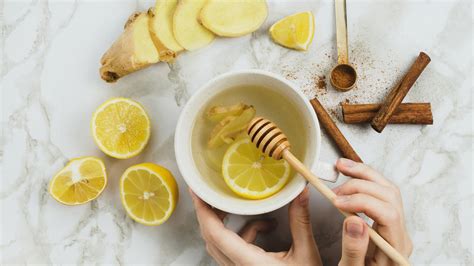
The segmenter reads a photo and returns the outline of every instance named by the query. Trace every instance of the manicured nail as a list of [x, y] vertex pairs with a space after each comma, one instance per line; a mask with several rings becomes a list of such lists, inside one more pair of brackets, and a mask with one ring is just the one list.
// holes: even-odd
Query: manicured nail
[[340, 158], [339, 161], [342, 165], [349, 168], [353, 167], [357, 164], [356, 162], [349, 159], [344, 158]]
[[337, 196], [335, 200], [336, 204], [342, 204], [348, 202], [350, 200], [350, 196]]
[[348, 222], [345, 229], [347, 234], [351, 237], [354, 238], [360, 238], [363, 236], [363, 232], [364, 228], [362, 223], [358, 222]]

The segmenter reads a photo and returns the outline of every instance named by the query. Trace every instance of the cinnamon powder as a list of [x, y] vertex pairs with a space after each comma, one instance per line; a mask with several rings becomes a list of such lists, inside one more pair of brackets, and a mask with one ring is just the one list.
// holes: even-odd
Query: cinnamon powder
[[356, 80], [356, 74], [352, 68], [346, 65], [338, 65], [333, 71], [331, 75], [332, 82], [336, 85], [341, 88], [348, 88], [354, 84]]

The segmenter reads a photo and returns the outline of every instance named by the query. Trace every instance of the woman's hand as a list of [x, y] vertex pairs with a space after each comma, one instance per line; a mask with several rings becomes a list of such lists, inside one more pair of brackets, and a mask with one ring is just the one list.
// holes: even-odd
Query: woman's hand
[[[401, 196], [398, 187], [386, 179], [379, 173], [366, 165], [346, 159], [339, 159], [336, 165], [339, 171], [344, 174], [353, 178], [333, 190], [338, 196], [336, 199], [335, 204], [339, 209], [353, 213], [360, 212], [364, 213], [374, 220], [373, 228], [398, 251], [403, 255], [408, 258], [412, 251], [412, 243], [405, 226], [404, 214]], [[389, 265], [393, 263], [380, 249], [371, 246], [367, 249], [368, 239], [367, 225], [359, 217], [349, 217], [344, 221], [343, 240], [343, 252], [340, 265], [364, 265], [364, 259], [367, 253], [368, 264], [385, 265]]]
[[220, 265], [281, 265], [286, 264], [303, 265], [322, 265], [321, 259], [314, 239], [310, 222], [310, 216], [308, 207], [309, 203], [309, 192], [307, 187], [289, 206], [289, 220], [293, 243], [289, 251], [281, 252], [266, 252], [261, 248], [253, 244], [259, 232], [266, 233], [277, 227], [275, 221], [267, 220], [257, 220], [249, 222], [241, 231], [238, 235], [224, 227], [223, 220], [226, 214], [221, 211], [214, 209], [200, 199], [190, 190], [194, 204], [203, 239], [206, 243], [206, 248], [208, 252], [216, 261]]

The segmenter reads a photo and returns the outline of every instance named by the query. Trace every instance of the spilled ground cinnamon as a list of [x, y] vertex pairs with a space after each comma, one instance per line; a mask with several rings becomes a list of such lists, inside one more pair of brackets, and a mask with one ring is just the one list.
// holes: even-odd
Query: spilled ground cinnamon
[[[430, 125], [433, 124], [433, 118], [430, 103], [401, 103], [391, 117], [388, 123], [395, 124], [426, 124]], [[343, 118], [343, 122], [351, 124], [362, 123], [366, 123], [371, 121], [379, 110], [382, 104], [353, 104], [341, 103]]]

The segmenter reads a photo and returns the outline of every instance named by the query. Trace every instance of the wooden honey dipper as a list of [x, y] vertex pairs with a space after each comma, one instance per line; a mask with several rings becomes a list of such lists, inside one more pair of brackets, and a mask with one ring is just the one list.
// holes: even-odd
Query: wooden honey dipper
[[[320, 179], [307, 169], [305, 165], [298, 160], [290, 151], [290, 144], [285, 134], [280, 130], [276, 124], [262, 117], [255, 117], [249, 124], [247, 128], [247, 132], [250, 137], [252, 142], [265, 154], [277, 160], [284, 159], [299, 173], [310, 183], [324, 196], [334, 205], [334, 201], [337, 196], [333, 191], [320, 181]], [[387, 256], [400, 265], [410, 265], [407, 259], [395, 249], [372, 228], [368, 226], [369, 237]], [[338, 210], [345, 216], [357, 216], [356, 214]]]

